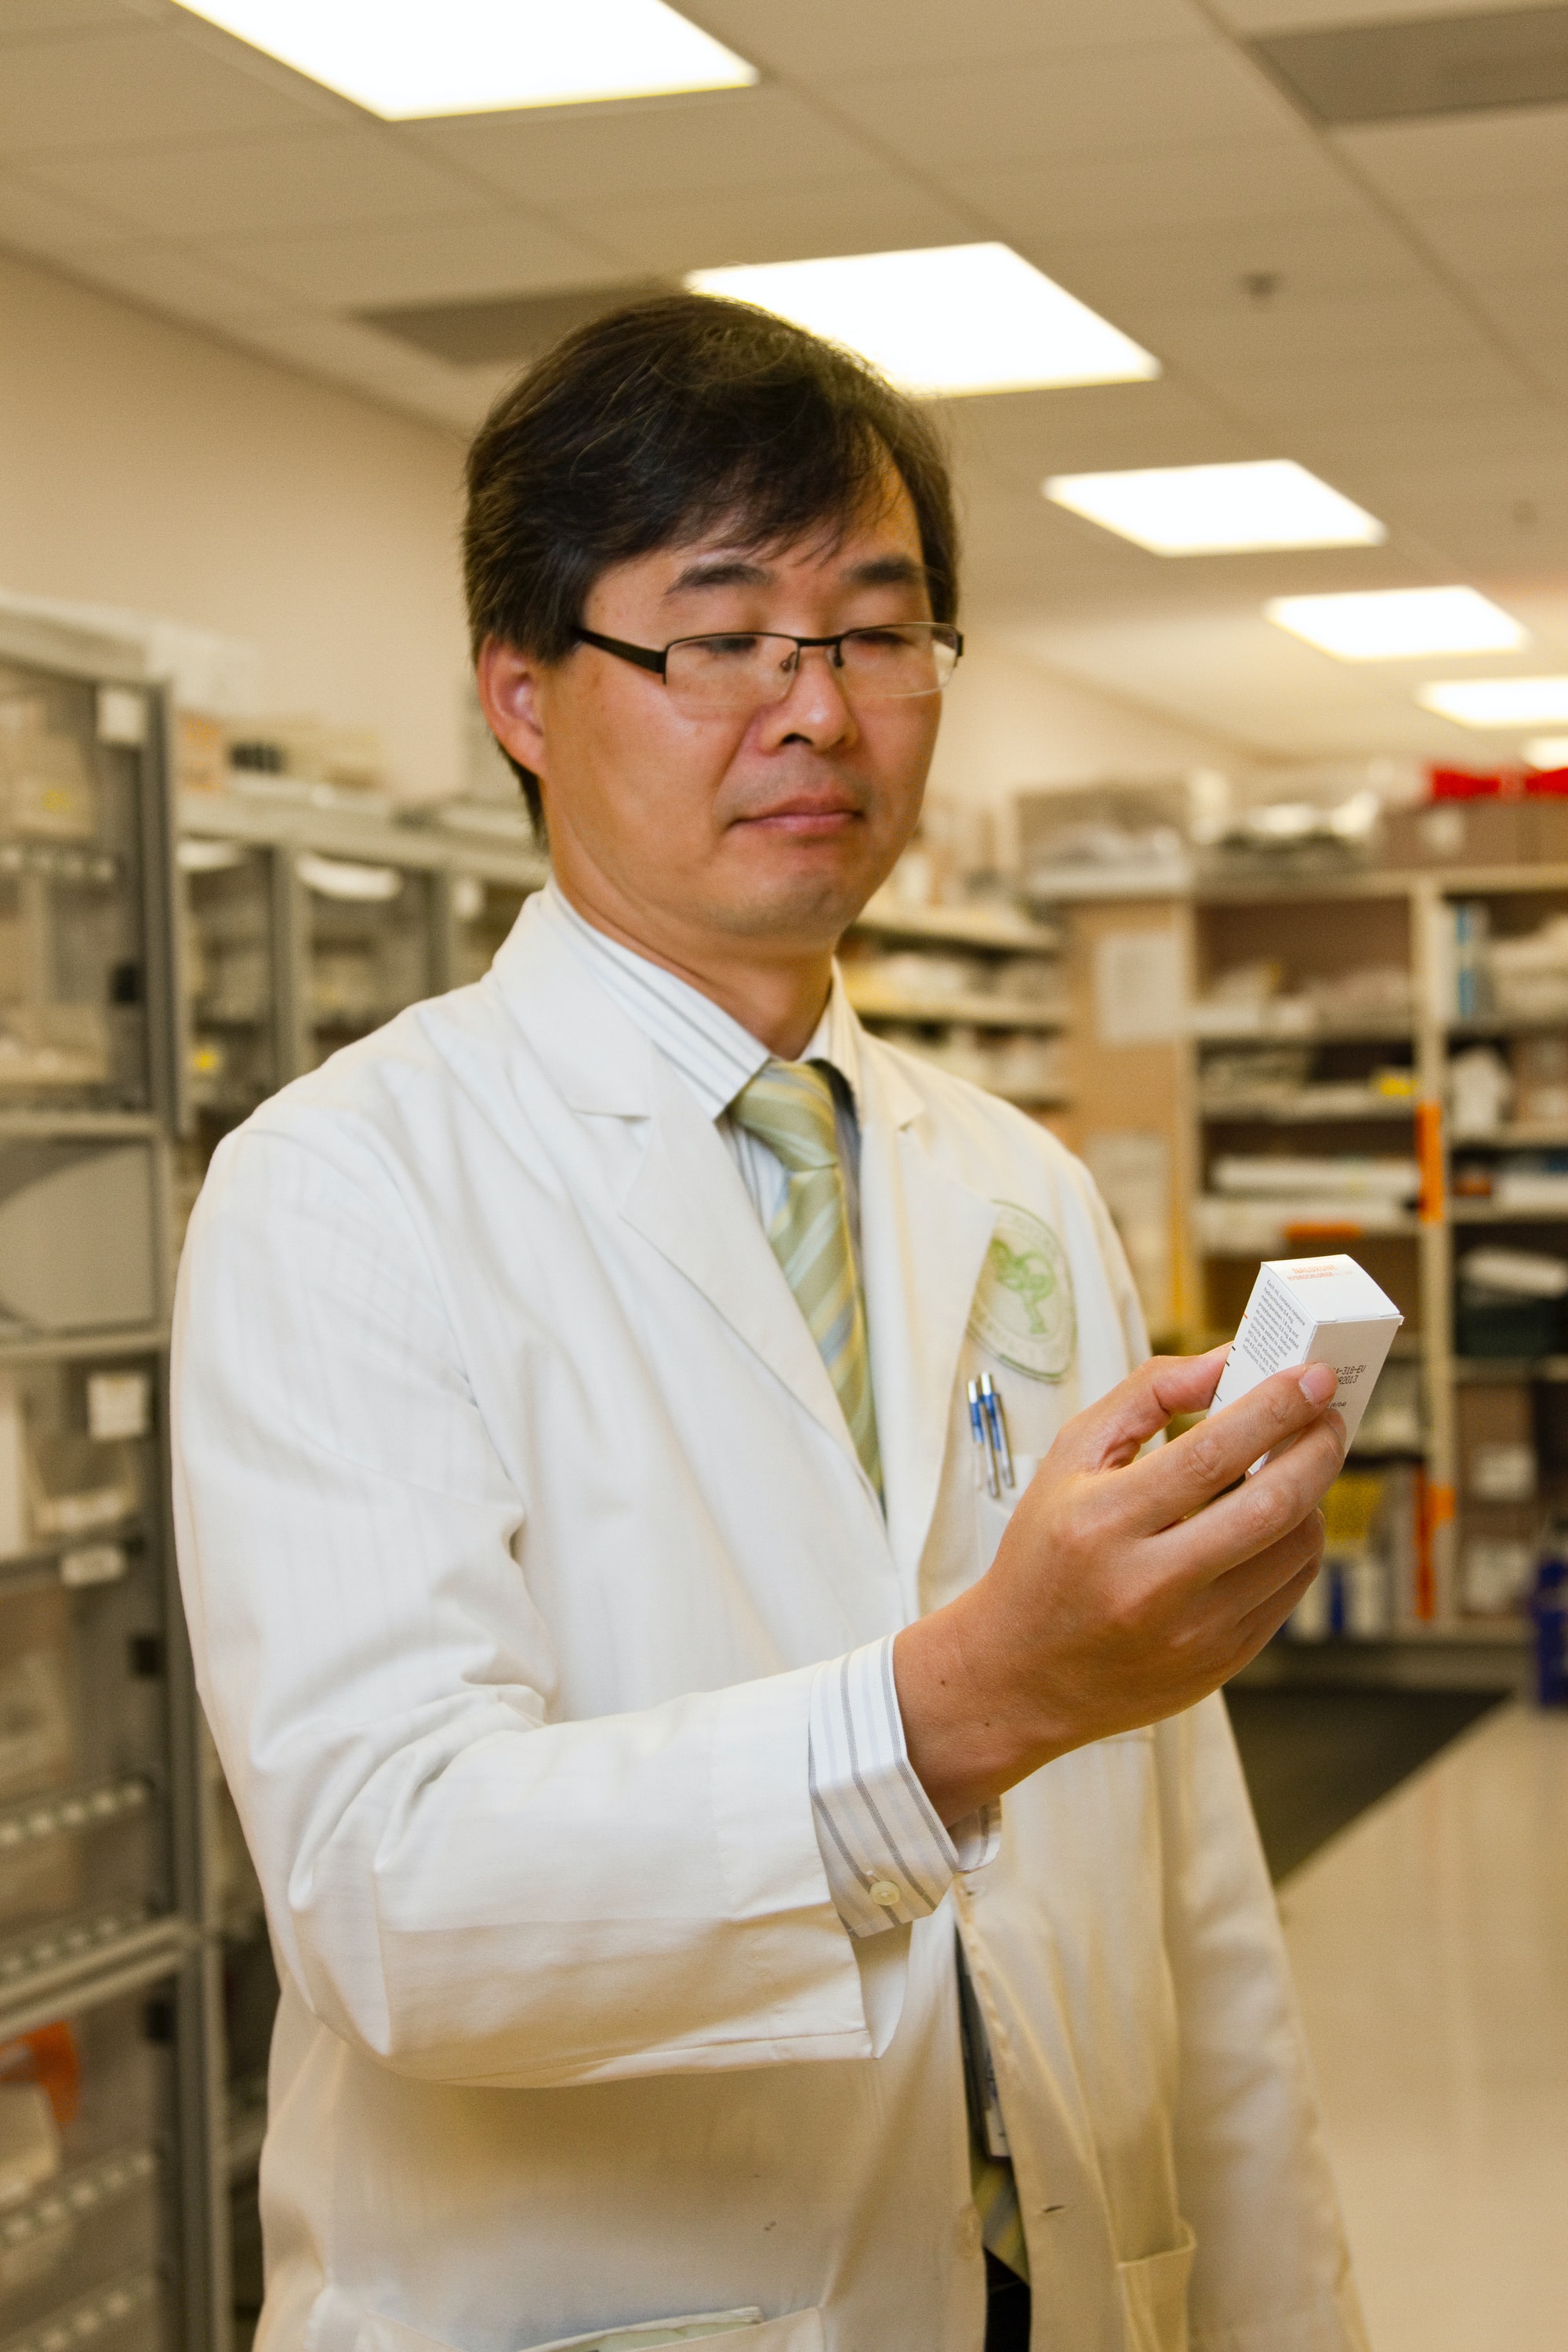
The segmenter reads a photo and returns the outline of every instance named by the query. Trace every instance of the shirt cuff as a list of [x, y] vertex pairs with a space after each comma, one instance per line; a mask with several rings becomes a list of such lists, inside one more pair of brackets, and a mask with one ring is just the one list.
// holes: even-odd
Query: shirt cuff
[[847, 1932], [858, 1937], [870, 1937], [934, 1913], [957, 1873], [983, 1867], [996, 1853], [1000, 1836], [1001, 1805], [995, 1801], [948, 1829], [941, 1822], [910, 1763], [894, 1681], [889, 1635], [819, 1667], [810, 1692], [809, 1777], [816, 1837], [834, 1904]]

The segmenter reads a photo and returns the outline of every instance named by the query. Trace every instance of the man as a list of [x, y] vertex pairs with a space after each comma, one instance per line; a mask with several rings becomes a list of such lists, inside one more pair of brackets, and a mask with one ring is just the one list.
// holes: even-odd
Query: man
[[1215, 1687], [1272, 1633], [1311, 1578], [1342, 1439], [1321, 1371], [1283, 1375], [1162, 1451], [1147, 1442], [1211, 1397], [1222, 1357], [1151, 1363], [1110, 1225], [1079, 1166], [1032, 1121], [865, 1035], [833, 974], [835, 943], [910, 838], [959, 640], [947, 478], [923, 416], [847, 356], [747, 309], [680, 297], [619, 314], [573, 337], [500, 404], [471, 454], [467, 550], [471, 622], [486, 714], [547, 823], [555, 869], [481, 984], [410, 1012], [268, 1104], [216, 1156], [183, 1265], [176, 1394], [182, 1564], [205, 1700], [265, 1887], [282, 1985], [261, 2185], [269, 2276], [258, 2352], [483, 2352], [703, 2338], [752, 2352], [1134, 2351], [1224, 2352], [1347, 2352], [1361, 2342], [1270, 1898]]

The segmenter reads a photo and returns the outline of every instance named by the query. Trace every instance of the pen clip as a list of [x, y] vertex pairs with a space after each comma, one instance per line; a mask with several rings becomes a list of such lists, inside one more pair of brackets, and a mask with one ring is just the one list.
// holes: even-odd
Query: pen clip
[[978, 1383], [979, 1396], [986, 1417], [993, 1450], [1000, 1461], [1002, 1481], [1009, 1490], [1016, 1488], [1016, 1477], [1006, 1430], [1002, 1397], [988, 1372], [981, 1375]]
[[973, 1379], [966, 1383], [973, 1440], [982, 1453], [987, 1490], [994, 1498], [999, 1498], [1000, 1493], [996, 1453], [990, 1415], [984, 1402], [980, 1384]]

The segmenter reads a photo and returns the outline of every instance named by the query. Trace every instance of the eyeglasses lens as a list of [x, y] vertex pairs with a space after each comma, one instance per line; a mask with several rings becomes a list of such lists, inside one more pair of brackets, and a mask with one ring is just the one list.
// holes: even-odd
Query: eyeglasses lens
[[[762, 633], [739, 633], [680, 640], [668, 647], [665, 677], [668, 690], [682, 708], [694, 711], [754, 709], [785, 699], [804, 655], [793, 637]], [[911, 625], [850, 632], [841, 640], [841, 659], [834, 665], [842, 688], [850, 700], [881, 700], [941, 692], [956, 667], [956, 650], [930, 626]], [[832, 648], [811, 648], [811, 656], [832, 658]]]

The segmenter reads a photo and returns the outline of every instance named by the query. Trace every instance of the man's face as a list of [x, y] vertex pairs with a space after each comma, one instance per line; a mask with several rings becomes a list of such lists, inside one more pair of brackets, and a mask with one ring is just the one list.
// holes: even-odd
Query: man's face
[[[786, 956], [831, 945], [888, 873], [914, 827], [938, 727], [939, 695], [851, 703], [826, 651], [806, 652], [783, 701], [752, 709], [683, 712], [660, 677], [589, 646], [546, 667], [495, 644], [480, 657], [480, 692], [496, 734], [542, 784], [553, 858], [563, 885], [579, 902], [695, 939], [751, 940]], [[759, 631], [822, 637], [855, 626], [931, 619], [916, 519], [906, 489], [890, 480], [886, 497], [843, 529], [779, 551], [747, 550], [721, 529], [710, 537], [616, 566], [597, 580], [580, 619], [586, 628], [656, 651], [682, 635]]]

